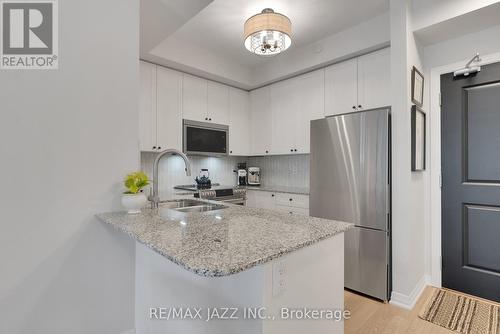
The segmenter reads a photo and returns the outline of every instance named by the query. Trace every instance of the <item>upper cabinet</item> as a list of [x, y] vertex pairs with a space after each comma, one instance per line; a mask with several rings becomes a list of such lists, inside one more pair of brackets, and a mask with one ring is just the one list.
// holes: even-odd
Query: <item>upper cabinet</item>
[[269, 111], [272, 116], [272, 143], [271, 148], [272, 154], [290, 154], [294, 153], [296, 131], [298, 123], [298, 115], [299, 111], [297, 103], [301, 98], [299, 92], [298, 78], [294, 78], [289, 80], [285, 80], [270, 86], [270, 107]]
[[175, 148], [181, 151], [182, 143], [182, 112], [181, 108], [182, 96], [182, 82], [183, 78], [182, 73], [158, 66], [157, 69], [157, 146], [158, 150], [163, 150], [169, 148]]
[[272, 154], [300, 154], [309, 153], [310, 149], [309, 145], [310, 141], [309, 137], [311, 120], [323, 118], [324, 108], [324, 70], [319, 70], [271, 85], [272, 140]]
[[332, 115], [341, 114], [349, 112], [356, 111], [357, 107], [357, 59], [352, 59], [331, 66], [325, 69], [325, 116]]
[[361, 108], [365, 110], [377, 108], [391, 105], [390, 96], [391, 71], [390, 68], [390, 49], [387, 48], [382, 50], [365, 55], [358, 58], [358, 108], [361, 104]]
[[208, 81], [207, 88], [207, 117], [209, 122], [220, 124], [229, 124], [229, 87], [212, 81]]
[[343, 114], [358, 111], [372, 109], [390, 105], [390, 49], [386, 48], [363, 56], [333, 65], [325, 69], [325, 116]]
[[171, 148], [181, 149], [182, 137], [181, 97], [182, 95], [182, 74], [178, 72], [148, 63], [144, 62], [140, 62], [140, 72], [141, 82], [140, 99], [139, 122], [139, 136], [140, 150], [153, 152]]
[[157, 117], [156, 110], [156, 65], [144, 62], [140, 62], [140, 93], [139, 116], [139, 145], [141, 151], [153, 151], [157, 150], [156, 117]]
[[140, 63], [141, 84], [140, 99], [140, 150], [145, 151], [157, 151], [169, 148], [182, 149], [182, 119], [229, 125], [229, 154], [243, 156], [255, 155], [302, 154], [310, 152], [310, 121], [328, 116], [390, 106], [390, 49], [384, 49], [285, 80], [249, 92], [144, 62]]
[[298, 111], [297, 118], [298, 118], [295, 137], [294, 153], [310, 153], [310, 121], [323, 118], [324, 114], [325, 103], [324, 70], [318, 70], [313, 72], [305, 74], [299, 77], [298, 84], [301, 98], [297, 101]]
[[251, 136], [250, 129], [250, 125], [251, 121], [250, 116], [250, 98], [248, 92], [234, 88], [229, 88], [229, 155], [246, 156], [251, 155], [251, 147], [250, 140]]
[[208, 121], [207, 112], [207, 89], [208, 81], [191, 75], [184, 74], [183, 78], [182, 101], [182, 118], [202, 122]]
[[271, 150], [272, 144], [272, 133], [273, 129], [272, 120], [272, 114], [270, 108], [270, 104], [271, 100], [270, 95], [270, 87], [266, 86], [252, 91], [250, 93], [250, 97], [251, 123], [250, 127], [251, 131], [251, 155], [267, 155], [272, 154]]
[[221, 84], [193, 76], [185, 74], [183, 80], [182, 104], [183, 106], [183, 118], [203, 122], [209, 122], [228, 125], [229, 121], [229, 87]]

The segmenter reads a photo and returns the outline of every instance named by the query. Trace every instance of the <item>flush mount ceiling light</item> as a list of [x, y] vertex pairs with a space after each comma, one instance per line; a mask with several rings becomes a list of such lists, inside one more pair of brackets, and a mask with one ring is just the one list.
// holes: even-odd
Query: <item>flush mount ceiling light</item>
[[265, 8], [262, 12], [251, 17], [244, 23], [244, 36], [246, 49], [255, 54], [266, 56], [276, 55], [284, 51], [290, 47], [291, 43], [291, 22], [288, 17], [279, 13], [275, 13], [271, 8]]

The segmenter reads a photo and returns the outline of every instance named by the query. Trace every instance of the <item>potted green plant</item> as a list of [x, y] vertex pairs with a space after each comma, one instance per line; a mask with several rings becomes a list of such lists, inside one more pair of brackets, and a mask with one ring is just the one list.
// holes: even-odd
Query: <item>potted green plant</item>
[[127, 175], [124, 180], [124, 184], [127, 189], [123, 194], [121, 200], [122, 204], [127, 210], [128, 214], [136, 214], [140, 213], [142, 208], [146, 205], [147, 201], [147, 197], [143, 192], [144, 187], [148, 186], [150, 183], [150, 181], [145, 173], [138, 171], [140, 172], [134, 172]]

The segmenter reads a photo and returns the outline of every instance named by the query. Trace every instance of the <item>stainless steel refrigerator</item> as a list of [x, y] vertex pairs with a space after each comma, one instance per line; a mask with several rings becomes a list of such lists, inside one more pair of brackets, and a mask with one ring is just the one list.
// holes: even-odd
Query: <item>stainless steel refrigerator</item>
[[391, 288], [391, 231], [390, 122], [390, 109], [386, 108], [329, 117], [311, 122], [310, 187], [310, 212], [311, 216], [344, 221], [354, 223], [356, 227], [345, 232], [345, 287], [385, 301], [389, 301]]

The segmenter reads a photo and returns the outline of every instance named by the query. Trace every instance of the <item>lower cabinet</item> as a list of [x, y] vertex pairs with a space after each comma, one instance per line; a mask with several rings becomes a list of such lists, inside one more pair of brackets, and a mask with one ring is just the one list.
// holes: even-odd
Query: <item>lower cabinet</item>
[[290, 214], [296, 214], [308, 216], [309, 214], [309, 209], [307, 208], [301, 208], [286, 206], [276, 205], [275, 210], [280, 211], [286, 212]]
[[293, 214], [309, 215], [309, 196], [307, 195], [284, 193], [280, 193], [258, 190], [247, 190], [247, 201], [246, 205], [249, 207], [269, 209], [286, 212]]
[[275, 194], [271, 192], [256, 190], [247, 190], [247, 201], [246, 205], [250, 207], [257, 208], [271, 209], [275, 209], [275, 202], [274, 200]]

